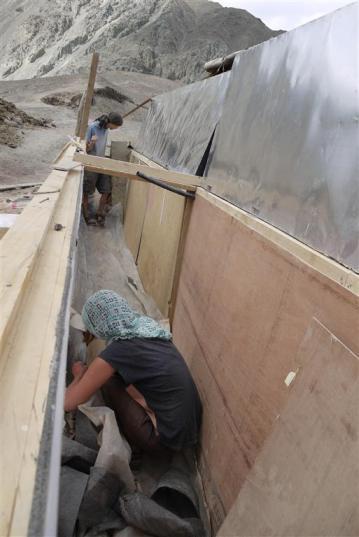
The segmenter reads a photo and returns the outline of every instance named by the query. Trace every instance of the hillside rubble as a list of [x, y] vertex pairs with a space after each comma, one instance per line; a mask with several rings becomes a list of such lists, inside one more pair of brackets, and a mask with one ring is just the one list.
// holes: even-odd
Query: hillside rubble
[[50, 120], [42, 118], [38, 119], [17, 108], [14, 104], [4, 99], [0, 98], [0, 143], [8, 146], [11, 148], [16, 148], [21, 141], [25, 133], [24, 129], [35, 127], [43, 127], [56, 126]]

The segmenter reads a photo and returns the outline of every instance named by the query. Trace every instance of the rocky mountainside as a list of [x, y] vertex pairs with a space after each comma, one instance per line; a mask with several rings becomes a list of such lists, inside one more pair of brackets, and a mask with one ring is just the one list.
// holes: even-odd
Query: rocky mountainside
[[1, 0], [0, 11], [0, 45], [1, 49], [0, 76], [3, 80], [11, 80], [70, 73], [77, 73], [89, 66], [89, 55], [95, 50], [100, 53], [100, 70], [118, 70], [135, 71], [188, 82], [204, 77], [203, 64], [210, 59], [257, 44], [277, 34], [245, 10], [224, 8], [217, 3], [203, 0], [37, 0]]

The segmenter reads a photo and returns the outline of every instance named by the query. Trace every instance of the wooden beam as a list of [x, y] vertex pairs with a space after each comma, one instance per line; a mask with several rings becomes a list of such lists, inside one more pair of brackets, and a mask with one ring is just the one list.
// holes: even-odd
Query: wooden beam
[[167, 170], [165, 168], [159, 164], [145, 156], [133, 149], [131, 149], [131, 155], [130, 162], [133, 162], [138, 161], [138, 163], [143, 164], [144, 164], [153, 168], [158, 168], [163, 170]]
[[[1, 263], [0, 294], [1, 311], [0, 320], [0, 351], [3, 350], [7, 336], [12, 325], [22, 300], [26, 284], [32, 273], [33, 267], [47, 233], [63, 186], [67, 176], [67, 172], [53, 171], [24, 210], [14, 226], [8, 231], [1, 241], [0, 248]], [[66, 149], [69, 159], [75, 149], [70, 146]], [[4, 365], [2, 358], [0, 364], [0, 375]]]
[[80, 139], [84, 139], [88, 125], [89, 115], [93, 97], [95, 83], [98, 64], [99, 58], [99, 54], [94, 51], [92, 58], [91, 66], [90, 71], [87, 88], [84, 99], [83, 104], [83, 108], [81, 111], [81, 102], [79, 112], [81, 118], [78, 131], [76, 135], [80, 137]]
[[62, 171], [69, 171], [78, 167], [82, 165], [79, 163], [74, 163], [72, 159], [63, 159], [57, 164], [53, 164], [52, 169]]
[[16, 190], [34, 187], [38, 186], [42, 184], [41, 182], [27, 182], [29, 183], [9, 184], [1, 185], [0, 188], [0, 192], [10, 190]]
[[[77, 221], [81, 192], [81, 170], [67, 172], [52, 172], [43, 185], [44, 191], [60, 189], [56, 194], [36, 195], [1, 241], [2, 256], [1, 261], [1, 313], [0, 318], [2, 330], [7, 327], [8, 337], [1, 356], [0, 390], [1, 394], [0, 417], [0, 435], [4, 440], [0, 461], [1, 488], [0, 495], [1, 510], [0, 519], [0, 535], [27, 535], [31, 509], [34, 505], [33, 498], [37, 470], [43, 444], [52, 432], [53, 420], [47, 424], [47, 429], [43, 435], [45, 412], [54, 395], [52, 382], [58, 373], [59, 358], [56, 353], [61, 349], [66, 323], [66, 303], [64, 299], [75, 245]], [[47, 477], [51, 469], [47, 467], [39, 477], [46, 491]], [[61, 223], [64, 227], [58, 231], [54, 229], [54, 223]], [[38, 204], [44, 197], [49, 198], [45, 203]], [[45, 455], [50, 460], [50, 452]], [[40, 500], [39, 506], [44, 507]]]
[[59, 162], [64, 156], [67, 150], [71, 144], [73, 142], [69, 141], [61, 148], [61, 149], [53, 161], [52, 164], [55, 164]]
[[176, 186], [191, 191], [195, 191], [197, 186], [202, 185], [202, 178], [197, 176], [177, 172], [148, 166], [143, 164], [132, 163], [106, 158], [80, 154], [75, 154], [73, 158], [74, 162], [79, 162], [83, 164], [87, 170], [119, 177], [125, 177], [136, 180], [143, 180], [135, 174], [139, 171], [145, 174], [152, 175], [170, 185]]

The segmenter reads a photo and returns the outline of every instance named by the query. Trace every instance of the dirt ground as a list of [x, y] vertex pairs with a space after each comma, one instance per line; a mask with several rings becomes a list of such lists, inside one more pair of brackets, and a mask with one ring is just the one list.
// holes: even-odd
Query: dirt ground
[[[4, 185], [43, 181], [51, 171], [51, 164], [62, 147], [68, 140], [67, 135], [74, 135], [79, 100], [87, 84], [87, 75], [83, 74], [15, 81], [0, 81], [0, 98], [15, 105], [17, 109], [0, 101], [0, 186]], [[97, 77], [94, 100], [90, 115], [90, 121], [102, 114], [112, 110], [124, 114], [147, 98], [177, 88], [181, 83], [149, 75], [119, 71], [114, 71]], [[110, 140], [125, 140], [134, 143], [146, 113], [145, 109], [140, 109], [126, 120], [121, 128], [110, 133]], [[1, 122], [2, 113], [8, 123]]]

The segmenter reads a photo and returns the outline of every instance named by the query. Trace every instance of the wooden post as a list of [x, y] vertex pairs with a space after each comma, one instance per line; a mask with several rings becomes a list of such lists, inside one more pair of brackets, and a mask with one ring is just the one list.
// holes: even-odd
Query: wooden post
[[90, 71], [87, 88], [81, 100], [80, 105], [78, 119], [78, 124], [76, 130], [76, 135], [80, 137], [80, 139], [84, 139], [85, 137], [88, 124], [90, 110], [92, 102], [93, 96], [96, 77], [97, 69], [99, 58], [99, 53], [93, 53]]

